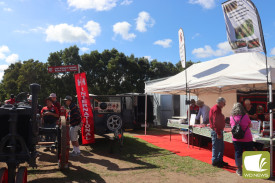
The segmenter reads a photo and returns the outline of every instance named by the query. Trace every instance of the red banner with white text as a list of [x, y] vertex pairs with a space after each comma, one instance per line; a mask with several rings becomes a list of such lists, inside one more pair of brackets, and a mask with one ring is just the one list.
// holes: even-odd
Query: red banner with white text
[[81, 112], [82, 122], [82, 129], [81, 127], [82, 135], [82, 142], [85, 146], [85, 144], [90, 144], [95, 142], [94, 135], [94, 122], [92, 109], [90, 101], [88, 89], [87, 85], [86, 74], [84, 73], [74, 74], [75, 78], [75, 83], [76, 87], [77, 95], [79, 106]]

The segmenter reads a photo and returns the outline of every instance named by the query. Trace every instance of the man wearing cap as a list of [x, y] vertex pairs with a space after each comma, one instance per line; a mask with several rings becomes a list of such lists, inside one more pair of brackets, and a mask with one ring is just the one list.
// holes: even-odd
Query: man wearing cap
[[61, 106], [59, 102], [57, 101], [57, 97], [55, 93], [51, 93], [49, 97], [52, 99], [53, 103], [54, 106], [58, 109], [59, 113], [60, 115], [61, 113]]
[[[52, 101], [50, 97], [49, 96], [46, 100], [46, 106], [42, 108], [41, 113], [42, 124], [44, 124], [44, 127], [47, 128], [55, 128], [56, 125], [59, 118], [59, 113], [56, 107], [54, 106]], [[46, 141], [50, 141], [51, 142], [55, 140], [55, 135], [49, 134], [51, 135], [46, 135]], [[48, 151], [49, 149], [49, 147], [48, 147], [43, 151]], [[53, 149], [53, 146], [52, 147]]]
[[200, 124], [200, 116], [202, 116], [203, 122], [203, 124], [208, 124], [209, 122], [209, 113], [210, 109], [209, 106], [205, 105], [203, 101], [199, 100], [198, 99], [197, 104], [199, 107], [199, 111], [196, 117], [196, 124]]
[[77, 156], [81, 154], [79, 147], [78, 138], [78, 132], [81, 128], [81, 117], [79, 109], [76, 104], [72, 102], [72, 97], [70, 96], [66, 96], [64, 100], [66, 104], [69, 108], [70, 109], [67, 116], [66, 115], [66, 120], [69, 121], [70, 125], [70, 130], [69, 135], [70, 133], [70, 139], [73, 147], [73, 151], [69, 154], [72, 156]]

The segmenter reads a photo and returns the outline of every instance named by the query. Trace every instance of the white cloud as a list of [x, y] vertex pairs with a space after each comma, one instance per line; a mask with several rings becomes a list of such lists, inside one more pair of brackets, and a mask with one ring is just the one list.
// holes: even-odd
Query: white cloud
[[4, 45], [0, 47], [0, 60], [7, 58], [6, 57], [6, 55], [5, 54], [10, 52], [9, 48], [7, 47], [9, 46]]
[[147, 27], [151, 27], [155, 24], [155, 20], [154, 19], [150, 17], [150, 14], [144, 11], [142, 11], [141, 13], [140, 11], [138, 18], [136, 20], [136, 29], [141, 32], [145, 32], [147, 31]]
[[[10, 49], [7, 47], [9, 46], [3, 45], [1, 46], [0, 47], [0, 60], [5, 60], [5, 62], [9, 64], [17, 62], [19, 59], [19, 58], [18, 54], [13, 54], [15, 53], [11, 54], [10, 53]], [[7, 65], [0, 65], [0, 82], [3, 75], [3, 70], [6, 69]], [[10, 54], [10, 55], [7, 56], [7, 54]]]
[[4, 75], [4, 69], [5, 71], [8, 67], [8, 65], [0, 65], [0, 82], [1, 82]]
[[101, 32], [101, 28], [99, 23], [93, 21], [89, 21], [86, 25], [84, 25], [85, 30], [81, 27], [76, 27], [72, 25], [64, 24], [55, 25], [51, 25], [47, 28], [45, 32], [47, 36], [45, 41], [56, 41], [62, 43], [67, 43], [78, 42], [88, 44], [94, 44], [95, 42], [95, 37], [99, 36]]
[[19, 58], [18, 54], [12, 54], [7, 57], [6, 58], [6, 62], [10, 64], [17, 62], [19, 59]]
[[70, 7], [74, 7], [74, 8], [83, 10], [94, 9], [97, 11], [107, 11], [115, 7], [118, 0], [67, 0], [67, 2]]
[[0, 5], [5, 5], [5, 2], [2, 2], [1, 0]]
[[202, 7], [206, 9], [210, 9], [215, 7], [215, 0], [189, 0], [189, 3], [194, 4], [198, 4], [202, 6]]
[[125, 1], [121, 2], [121, 5], [129, 5], [134, 2], [132, 1], [134, 0], [123, 0]]
[[85, 47], [81, 47], [80, 49], [82, 52], [86, 52], [89, 51], [89, 48]]
[[45, 28], [41, 27], [34, 27], [36, 28], [32, 28], [27, 30], [16, 30], [12, 32], [23, 34], [36, 33], [45, 32]]
[[231, 49], [231, 48], [228, 42], [227, 41], [225, 42], [220, 43], [217, 45], [218, 49], [217, 50], [213, 50], [211, 46], [207, 45], [203, 47], [205, 48], [198, 48], [193, 50], [192, 53], [193, 54], [198, 58], [206, 58], [216, 56], [216, 57], [221, 56], [223, 56], [228, 54], [233, 51]]
[[159, 40], [154, 42], [154, 45], [159, 45], [165, 48], [171, 47], [172, 40], [170, 39], [165, 39], [163, 40]]
[[197, 32], [193, 37], [192, 35], [192, 39], [194, 39], [200, 36], [199, 32], [198, 34]]
[[143, 57], [149, 60], [147, 61], [152, 61], [153, 60], [151, 56], [145, 56]]
[[275, 56], [275, 47], [271, 49], [271, 53], [270, 54], [274, 56]]
[[12, 12], [13, 10], [10, 8], [3, 8], [4, 11], [8, 12]]
[[130, 28], [131, 26], [128, 22], [124, 21], [125, 22], [119, 22], [113, 25], [113, 32], [117, 35], [121, 35], [124, 40], [132, 40], [137, 36], [133, 33], [129, 33]]

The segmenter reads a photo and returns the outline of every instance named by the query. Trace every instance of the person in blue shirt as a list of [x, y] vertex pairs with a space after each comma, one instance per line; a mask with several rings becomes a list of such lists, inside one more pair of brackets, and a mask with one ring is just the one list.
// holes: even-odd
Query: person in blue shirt
[[203, 124], [208, 124], [209, 122], [209, 113], [210, 109], [209, 106], [205, 105], [203, 101], [199, 100], [198, 99], [197, 104], [199, 107], [199, 111], [196, 117], [196, 124], [200, 124], [200, 116], [202, 116], [203, 122]]

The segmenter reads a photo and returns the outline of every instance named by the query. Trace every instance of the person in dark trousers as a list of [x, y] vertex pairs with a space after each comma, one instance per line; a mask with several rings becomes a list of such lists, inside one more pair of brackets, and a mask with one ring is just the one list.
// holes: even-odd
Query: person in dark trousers
[[79, 148], [78, 137], [78, 132], [81, 128], [81, 118], [80, 111], [76, 104], [72, 102], [72, 97], [70, 96], [66, 96], [64, 100], [66, 104], [69, 108], [69, 111], [66, 117], [66, 120], [69, 121], [70, 125], [70, 130], [69, 135], [70, 133], [70, 139], [73, 147], [73, 151], [69, 154], [72, 156], [79, 156], [81, 153]]
[[220, 97], [216, 100], [217, 104], [213, 106], [210, 110], [209, 115], [209, 121], [211, 130], [212, 144], [212, 165], [214, 166], [221, 167], [226, 166], [229, 164], [225, 162], [223, 160], [224, 147], [223, 132], [225, 125], [225, 118], [223, 114], [222, 113], [222, 108], [226, 105], [226, 101], [224, 98]]
[[231, 129], [237, 123], [239, 123], [242, 129], [245, 133], [244, 138], [240, 139], [235, 139], [232, 135], [232, 139], [235, 151], [235, 162], [238, 169], [237, 169], [236, 173], [240, 176], [242, 176], [242, 155], [244, 150], [247, 151], [253, 151], [253, 141], [252, 134], [250, 128], [251, 127], [252, 127], [251, 121], [243, 106], [239, 103], [235, 103], [232, 109], [230, 120]]
[[[59, 118], [59, 114], [58, 109], [54, 106], [52, 101], [50, 97], [49, 96], [46, 100], [46, 106], [42, 108], [41, 113], [42, 125], [44, 125], [44, 128], [55, 128], [55, 127], [57, 123]], [[50, 141], [51, 142], [55, 140], [55, 135], [51, 134], [50, 135], [46, 135], [46, 141]], [[48, 146], [45, 150], [45, 151], [49, 150], [49, 148]]]

